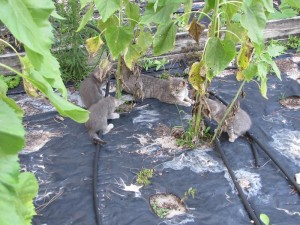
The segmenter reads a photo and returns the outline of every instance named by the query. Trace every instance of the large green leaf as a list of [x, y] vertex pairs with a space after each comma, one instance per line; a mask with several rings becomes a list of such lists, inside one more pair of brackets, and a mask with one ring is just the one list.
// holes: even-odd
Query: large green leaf
[[129, 46], [124, 55], [124, 59], [127, 67], [131, 70], [132, 69], [134, 64], [148, 49], [151, 46], [152, 42], [152, 36], [150, 32], [141, 32], [138, 38], [137, 39], [135, 44]]
[[107, 28], [110, 27], [114, 26], [118, 26], [119, 25], [119, 21], [117, 16], [113, 15], [109, 18], [104, 22], [102, 22], [104, 21], [100, 19], [98, 22], [98, 26], [102, 32]]
[[0, 95], [6, 95], [8, 88], [8, 87], [4, 80], [4, 76], [2, 75], [0, 75]]
[[102, 17], [103, 22], [104, 22], [110, 17], [118, 10], [119, 10], [121, 6], [122, 0], [94, 0], [96, 7], [100, 13]]
[[234, 42], [230, 40], [221, 40], [218, 38], [212, 38], [208, 40], [205, 51], [204, 59], [207, 70], [211, 72], [211, 75], [207, 78], [211, 80], [212, 76], [214, 76], [223, 71], [234, 58], [236, 53], [235, 48]]
[[188, 24], [191, 14], [190, 13], [192, 8], [193, 2], [193, 0], [186, 0], [186, 1], [184, 5], [184, 14], [187, 14], [183, 16], [183, 18], [184, 24]]
[[0, 153], [0, 215], [0, 225], [10, 225], [14, 224], [23, 225], [30, 225], [32, 216], [36, 214], [34, 208], [32, 199], [36, 196], [38, 188], [37, 182], [33, 174], [29, 173], [20, 173], [17, 155], [8, 155]]
[[66, 97], [66, 90], [60, 76], [59, 65], [56, 59], [50, 54], [50, 47], [54, 40], [51, 25], [49, 21], [49, 18], [54, 9], [53, 1], [47, 0], [44, 1], [36, 0], [12, 1], [0, 0], [0, 19], [17, 39], [21, 41], [24, 44], [27, 55], [37, 71], [41, 71], [41, 75], [45, 77], [50, 84], [61, 92], [64, 97]]
[[0, 153], [10, 154], [14, 154], [16, 153], [24, 146], [25, 142], [25, 137], [24, 139], [25, 133], [24, 128], [23, 128], [21, 119], [18, 117], [13, 108], [12, 108], [4, 101], [0, 98], [0, 125], [1, 123], [0, 130]]
[[84, 8], [88, 3], [92, 1], [93, 0], [80, 0], [81, 8]]
[[153, 41], [154, 50], [154, 54], [156, 55], [160, 55], [169, 51], [173, 49], [175, 45], [176, 31], [176, 26], [174, 22], [172, 21], [166, 24], [159, 25], [157, 31], [154, 37], [154, 43]]
[[167, 23], [170, 23], [171, 19], [171, 16], [174, 11], [176, 11], [179, 6], [179, 4], [173, 3], [168, 5], [162, 6], [157, 8], [155, 12], [154, 7], [154, 5], [153, 4], [149, 4], [147, 7], [143, 17], [142, 18], [140, 23], [145, 24], [155, 23], [159, 24], [164, 25]]
[[132, 27], [118, 26], [111, 26], [113, 27], [108, 27], [105, 33], [105, 37], [106, 41], [111, 53], [114, 58], [118, 57], [129, 45], [133, 37], [134, 32]]
[[300, 1], [298, 0], [284, 0], [286, 1], [282, 1], [280, 2], [285, 2], [289, 4], [290, 6], [300, 9]]
[[130, 20], [129, 21], [131, 25], [131, 26], [135, 26], [138, 22], [140, 17], [140, 8], [137, 4], [128, 2], [126, 5], [125, 12], [127, 16]]
[[273, 13], [274, 11], [273, 4], [273, 0], [262, 0], [263, 4], [265, 8], [268, 12]]
[[256, 43], [258, 44], [262, 42], [263, 42], [263, 31], [266, 25], [266, 17], [263, 4], [258, 0], [254, 0], [249, 4], [247, 4], [247, 0], [241, 7], [244, 12], [244, 13], [241, 17], [241, 24], [248, 32], [248, 36], [250, 37], [251, 41]]
[[86, 122], [88, 118], [88, 111], [85, 110], [79, 107], [74, 105], [54, 92], [53, 89], [46, 80], [43, 76], [40, 76], [39, 72], [35, 70], [31, 66], [29, 61], [26, 57], [22, 59], [22, 63], [25, 65], [26, 71], [25, 75], [23, 74], [18, 73], [18, 74], [31, 83], [37, 88], [44, 94], [47, 96], [50, 101], [61, 115], [69, 117], [75, 121], [81, 123]]

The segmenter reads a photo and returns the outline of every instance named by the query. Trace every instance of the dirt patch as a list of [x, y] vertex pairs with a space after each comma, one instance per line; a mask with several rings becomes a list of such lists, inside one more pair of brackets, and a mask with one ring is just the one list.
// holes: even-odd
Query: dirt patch
[[39, 150], [50, 140], [54, 137], [58, 137], [62, 135], [60, 132], [52, 132], [41, 130], [31, 130], [33, 131], [28, 131], [26, 134], [26, 146], [21, 153], [25, 154], [28, 153], [34, 152]]
[[291, 96], [284, 98], [279, 101], [281, 105], [285, 106], [286, 108], [293, 109], [300, 109], [300, 96], [292, 95], [294, 96]]
[[278, 67], [281, 72], [286, 73], [289, 78], [295, 80], [299, 83], [300, 83], [300, 73], [299, 68], [297, 63], [299, 63], [298, 60], [299, 57], [294, 57], [296, 58], [288, 59], [283, 59], [277, 60], [275, 61]]
[[153, 211], [158, 217], [163, 218], [171, 218], [175, 216], [184, 214], [188, 211], [187, 210], [180, 198], [173, 194], [156, 194], [150, 197], [150, 205]]

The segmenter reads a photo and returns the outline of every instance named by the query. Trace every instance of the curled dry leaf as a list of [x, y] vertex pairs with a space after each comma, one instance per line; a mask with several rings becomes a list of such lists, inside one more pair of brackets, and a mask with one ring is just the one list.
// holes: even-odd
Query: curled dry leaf
[[188, 31], [192, 38], [198, 43], [199, 43], [200, 37], [205, 28], [205, 26], [199, 23], [198, 23], [193, 19], [189, 26]]

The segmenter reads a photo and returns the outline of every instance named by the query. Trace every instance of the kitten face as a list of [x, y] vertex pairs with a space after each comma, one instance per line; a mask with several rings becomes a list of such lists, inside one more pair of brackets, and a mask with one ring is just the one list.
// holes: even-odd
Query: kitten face
[[180, 79], [173, 79], [172, 81], [171, 79], [170, 86], [171, 94], [174, 96], [178, 96], [185, 95], [187, 85], [185, 81]]

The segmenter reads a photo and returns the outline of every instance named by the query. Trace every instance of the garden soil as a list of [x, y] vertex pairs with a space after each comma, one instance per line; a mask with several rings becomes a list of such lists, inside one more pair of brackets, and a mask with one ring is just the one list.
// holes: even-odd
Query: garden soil
[[[173, 127], [186, 126], [191, 114], [191, 108], [162, 103], [157, 100], [148, 99], [138, 103], [132, 111], [121, 115], [120, 119], [110, 121], [114, 124], [114, 129], [102, 138], [109, 143], [100, 148], [95, 182], [98, 213], [101, 225], [212, 225], [220, 224], [237, 225], [252, 224], [218, 152], [213, 147], [208, 145], [194, 149], [176, 147], [176, 140], [170, 134]], [[38, 215], [34, 217], [33, 224], [62, 225], [72, 224], [79, 225], [96, 225], [95, 212], [93, 206], [93, 192], [94, 160], [96, 148], [91, 142], [83, 124], [78, 124], [68, 119], [61, 120], [55, 112], [48, 112], [24, 118], [28, 133], [28, 145], [20, 155], [20, 160], [24, 171], [32, 171], [36, 176], [40, 185], [39, 193], [35, 201]], [[265, 145], [292, 177], [300, 171], [300, 116], [299, 109], [285, 108], [279, 101], [287, 97], [300, 95], [300, 84], [284, 73], [281, 81], [271, 74], [268, 84], [268, 100], [261, 97], [257, 84], [253, 82], [247, 83], [244, 89], [245, 98], [240, 100], [242, 109], [248, 112], [253, 122], [250, 132]], [[255, 167], [251, 148], [246, 138], [239, 138], [233, 143], [228, 142], [228, 134], [223, 134], [220, 139], [222, 148], [248, 200], [257, 216], [263, 213], [268, 215], [273, 225], [300, 225], [300, 202], [299, 195], [272, 161], [258, 148], [258, 158], [260, 167]], [[182, 198], [190, 187], [198, 190], [194, 198], [190, 197], [183, 201], [188, 210], [185, 214], [167, 219], [159, 218], [151, 209], [149, 200], [152, 195], [159, 193], [170, 193]], [[211, 91], [229, 103], [240, 86], [233, 75], [228, 76], [216, 78], [211, 87]], [[136, 183], [137, 174], [144, 168], [155, 169], [150, 185], [142, 187]]]

